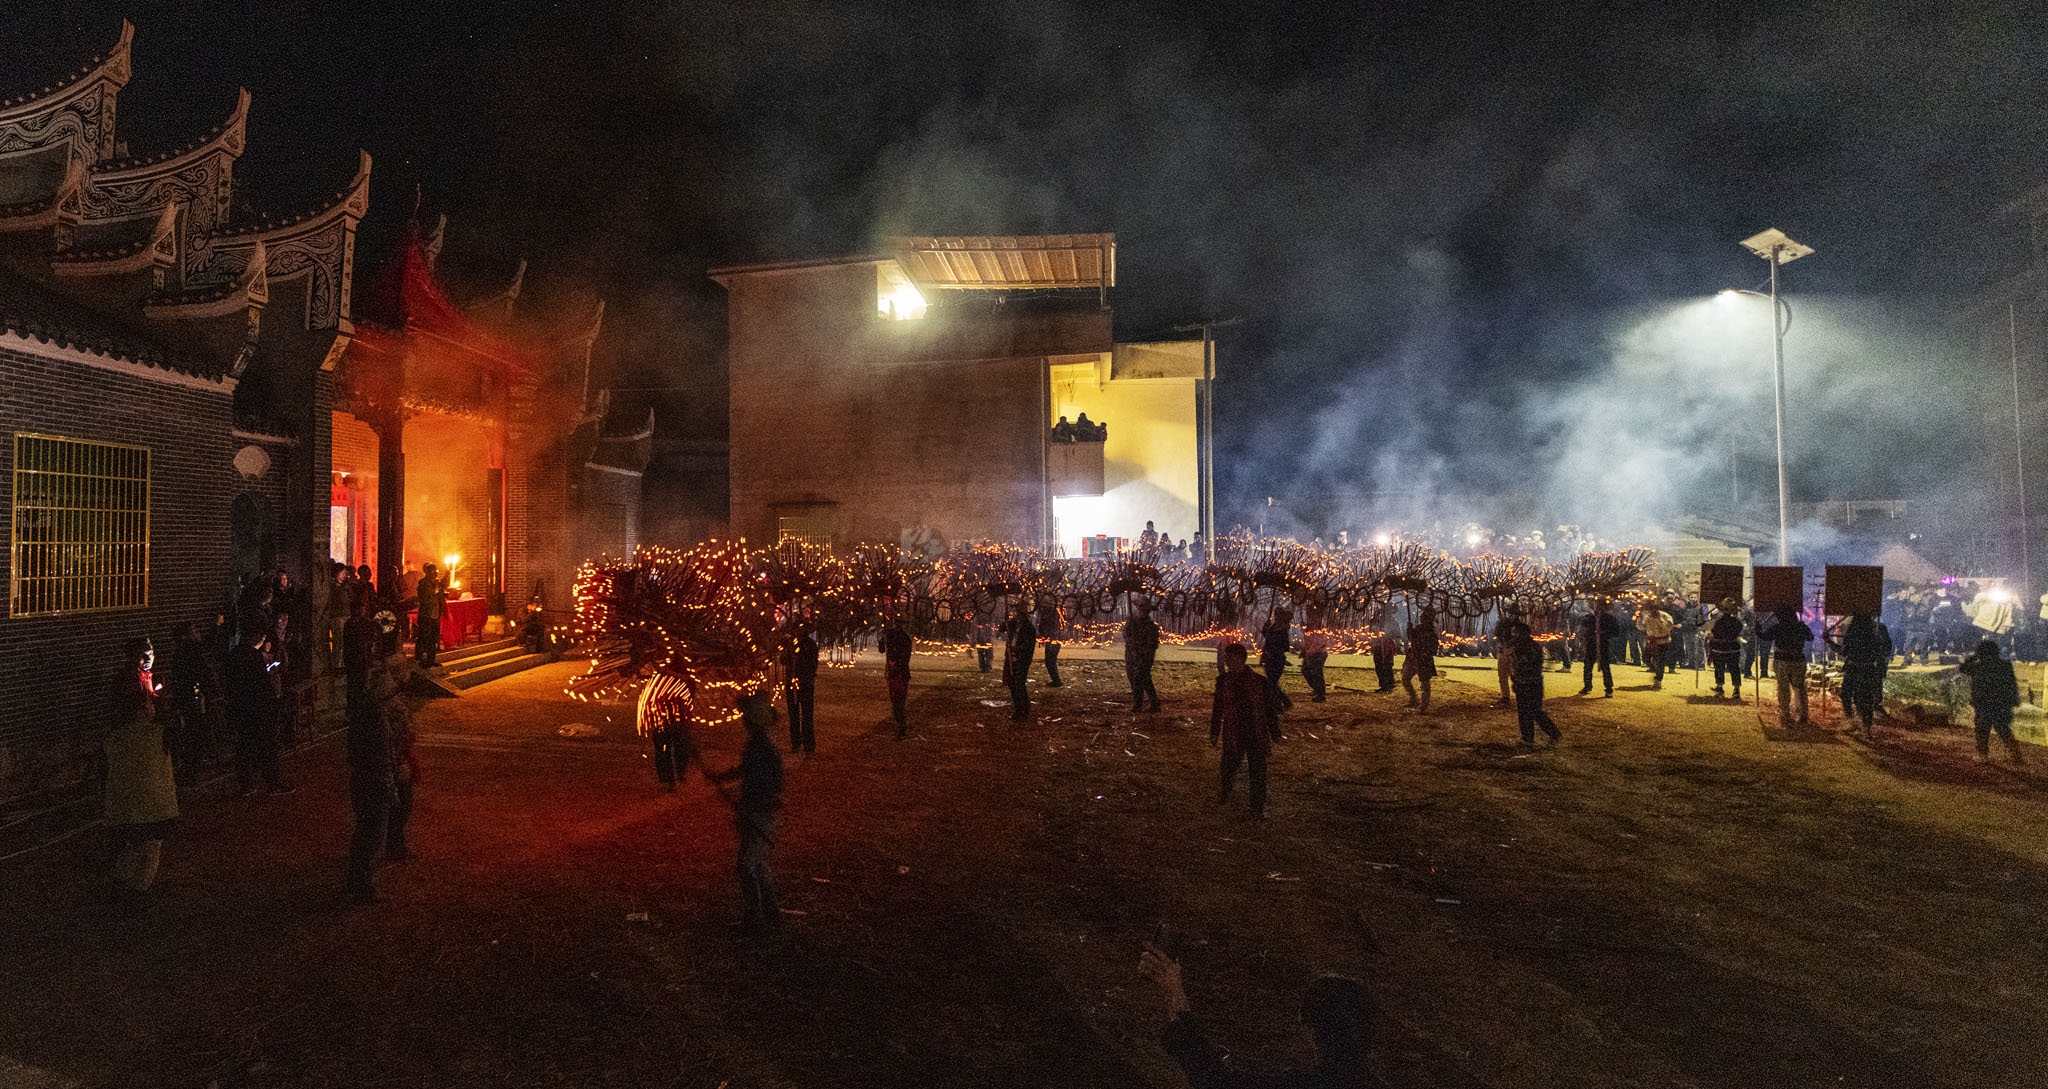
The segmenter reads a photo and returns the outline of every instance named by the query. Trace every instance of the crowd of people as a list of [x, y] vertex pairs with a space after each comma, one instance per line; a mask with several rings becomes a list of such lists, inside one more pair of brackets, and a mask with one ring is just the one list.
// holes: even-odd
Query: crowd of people
[[144, 898], [154, 884], [165, 841], [179, 815], [179, 795], [196, 788], [224, 741], [232, 746], [233, 783], [241, 797], [291, 795], [298, 789], [283, 774], [281, 750], [310, 735], [308, 687], [319, 677], [338, 675], [345, 685], [350, 792], [358, 819], [343, 890], [354, 901], [374, 900], [373, 874], [378, 855], [401, 860], [418, 763], [413, 751], [407, 708], [389, 666], [400, 640], [391, 612], [382, 608], [369, 569], [336, 564], [332, 566], [325, 608], [316, 617], [310, 596], [281, 570], [248, 581], [212, 628], [195, 620], [182, 628], [165, 669], [159, 669], [156, 649], [147, 638], [130, 639], [111, 678], [102, 819], [112, 832], [109, 889], [128, 899]]
[[1050, 438], [1055, 443], [1107, 442], [1107, 424], [1091, 421], [1086, 413], [1082, 412], [1075, 421], [1069, 421], [1065, 415], [1061, 415], [1051, 429]]

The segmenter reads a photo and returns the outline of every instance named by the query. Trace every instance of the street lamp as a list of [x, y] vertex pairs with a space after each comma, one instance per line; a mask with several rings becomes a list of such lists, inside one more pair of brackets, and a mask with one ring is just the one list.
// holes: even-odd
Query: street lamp
[[1789, 565], [1789, 528], [1787, 498], [1788, 488], [1785, 452], [1785, 387], [1783, 353], [1783, 340], [1790, 320], [1780, 321], [1778, 290], [1779, 269], [1782, 265], [1811, 254], [1812, 248], [1796, 242], [1777, 229], [1772, 228], [1744, 240], [1741, 244], [1771, 264], [1769, 297], [1772, 303], [1773, 332], [1774, 399], [1779, 507], [1778, 560], [1780, 566]]

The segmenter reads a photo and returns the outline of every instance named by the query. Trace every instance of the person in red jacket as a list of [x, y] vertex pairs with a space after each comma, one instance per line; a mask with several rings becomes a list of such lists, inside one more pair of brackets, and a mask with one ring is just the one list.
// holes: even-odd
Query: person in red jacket
[[1249, 765], [1250, 800], [1253, 818], [1263, 818], [1267, 789], [1267, 757], [1275, 731], [1275, 715], [1266, 695], [1267, 680], [1249, 669], [1247, 648], [1241, 643], [1233, 643], [1225, 649], [1227, 670], [1217, 681], [1212, 708], [1211, 743], [1223, 747], [1219, 773], [1219, 805], [1228, 803], [1240, 761]]

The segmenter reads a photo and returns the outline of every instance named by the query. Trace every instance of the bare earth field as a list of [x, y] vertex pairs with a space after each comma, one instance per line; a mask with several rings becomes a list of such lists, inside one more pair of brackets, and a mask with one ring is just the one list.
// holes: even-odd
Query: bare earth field
[[[1421, 718], [1371, 689], [1370, 673], [1334, 669], [1329, 703], [1298, 702], [1275, 754], [1269, 820], [1215, 805], [1206, 665], [1162, 665], [1163, 714], [1130, 715], [1120, 664], [1072, 660], [1028, 724], [1011, 724], [997, 679], [919, 655], [909, 741], [894, 741], [878, 669], [827, 671], [820, 684], [818, 756], [790, 759], [784, 834], [773, 859], [790, 926], [779, 941], [739, 933], [730, 812], [698, 776], [663, 794], [625, 708], [574, 703], [560, 694], [571, 663], [505, 679], [420, 711], [426, 760], [412, 861], [382, 871], [383, 903], [351, 911], [338, 896], [350, 818], [338, 743], [328, 741], [289, 766], [305, 789], [287, 799], [196, 797], [169, 848], [156, 903], [137, 913], [102, 904], [86, 879], [99, 848], [88, 835], [0, 866], [0, 1083], [171, 1086], [1137, 1087], [1182, 1084], [1158, 1046], [1157, 990], [1133, 973], [1140, 944], [1163, 920], [1185, 930], [1188, 989], [1240, 1063], [1256, 1069], [1305, 1057], [1296, 997], [1316, 970], [1341, 969], [1371, 980], [1388, 1014], [1383, 1070], [1395, 1086], [2012, 1086], [2048, 1085], [2048, 795], [2037, 767], [1979, 766], [1963, 732], [1784, 735], [1748, 707], [1701, 700], [1688, 673], [1652, 694], [1642, 670], [1619, 668], [1616, 700], [1575, 698], [1577, 677], [1550, 676], [1562, 745], [1525, 752], [1494, 697], [1491, 662], [1451, 659], [1437, 714]], [[737, 759], [737, 731], [705, 738], [716, 769]], [[598, 727], [595, 739], [558, 736], [568, 722]]]

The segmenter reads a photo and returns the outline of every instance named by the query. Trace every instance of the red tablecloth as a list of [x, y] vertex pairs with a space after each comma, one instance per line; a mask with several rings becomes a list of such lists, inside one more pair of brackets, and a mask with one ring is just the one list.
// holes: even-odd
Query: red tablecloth
[[[468, 597], [445, 601], [442, 615], [440, 645], [445, 648], [480, 639], [488, 616], [487, 599], [482, 597]], [[417, 607], [410, 611], [409, 620], [417, 626]]]

